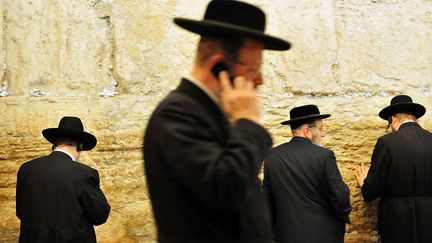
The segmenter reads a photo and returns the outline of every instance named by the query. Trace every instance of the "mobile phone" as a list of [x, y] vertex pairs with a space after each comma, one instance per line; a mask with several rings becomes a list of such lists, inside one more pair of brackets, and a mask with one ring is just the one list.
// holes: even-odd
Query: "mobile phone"
[[[228, 73], [228, 68], [225, 63], [224, 61], [220, 61], [214, 65], [211, 70], [213, 74], [216, 78], [218, 81], [219, 79], [219, 73], [223, 71], [227, 71]], [[231, 77], [229, 77], [231, 84], [233, 84], [233, 78]]]

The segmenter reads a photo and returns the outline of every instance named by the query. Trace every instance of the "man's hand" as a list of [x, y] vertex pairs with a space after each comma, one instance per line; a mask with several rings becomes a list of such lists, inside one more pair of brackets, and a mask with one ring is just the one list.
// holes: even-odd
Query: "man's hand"
[[220, 97], [223, 110], [231, 122], [235, 122], [242, 118], [251, 120], [257, 123], [260, 123], [260, 107], [258, 98], [256, 90], [252, 81], [247, 80], [243, 77], [236, 77], [232, 86], [229, 78], [228, 73], [224, 71], [219, 74], [219, 78], [221, 87]]
[[365, 164], [361, 163], [361, 165], [357, 166], [355, 174], [357, 181], [359, 186], [362, 187], [363, 184], [365, 179], [366, 178], [368, 173], [369, 167], [363, 165]]

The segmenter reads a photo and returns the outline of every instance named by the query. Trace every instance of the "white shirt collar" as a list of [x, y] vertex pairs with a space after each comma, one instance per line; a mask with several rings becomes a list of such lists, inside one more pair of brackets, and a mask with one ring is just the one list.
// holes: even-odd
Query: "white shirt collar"
[[73, 155], [68, 152], [64, 150], [57, 148], [53, 151], [57, 151], [62, 152], [66, 154], [71, 157], [72, 160], [75, 161], [74, 157], [72, 156]]
[[401, 123], [396, 130], [396, 131], [399, 130], [400, 126], [406, 123], [410, 122], [414, 122], [416, 121], [409, 119], [411, 120], [407, 120]]
[[220, 101], [218, 97], [214, 94], [200, 82], [195, 78], [191, 75], [190, 74], [186, 74], [184, 77], [188, 80], [195, 84], [197, 86], [204, 92], [219, 106], [220, 106]]

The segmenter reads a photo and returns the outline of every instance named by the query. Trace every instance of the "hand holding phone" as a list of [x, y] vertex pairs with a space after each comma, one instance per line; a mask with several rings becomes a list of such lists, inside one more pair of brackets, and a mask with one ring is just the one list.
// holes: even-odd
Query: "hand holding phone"
[[[213, 66], [211, 70], [213, 74], [216, 78], [218, 81], [219, 79], [219, 73], [223, 71], [227, 71], [228, 73], [228, 68], [224, 61], [220, 61]], [[230, 77], [231, 84], [233, 84], [233, 79], [234, 78]]]
[[254, 88], [254, 84], [250, 81], [246, 80], [243, 76], [236, 77], [236, 85], [233, 84], [233, 78], [229, 78], [231, 84], [230, 86], [225, 79], [219, 80], [219, 73], [223, 71], [228, 71], [226, 66], [222, 61], [217, 63], [212, 69], [212, 72], [220, 83], [221, 89], [219, 96], [221, 101], [222, 109], [230, 121], [230, 122], [234, 123], [240, 119], [247, 119], [260, 124], [260, 107], [256, 89]]

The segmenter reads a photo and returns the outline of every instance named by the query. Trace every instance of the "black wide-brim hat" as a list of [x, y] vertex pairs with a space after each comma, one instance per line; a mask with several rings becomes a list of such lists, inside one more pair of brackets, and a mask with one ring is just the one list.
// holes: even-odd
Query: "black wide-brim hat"
[[292, 128], [297, 127], [306, 123], [311, 122], [317, 119], [323, 119], [327, 118], [331, 116], [330, 114], [320, 114], [320, 112], [317, 106], [313, 105], [306, 105], [302, 106], [296, 107], [290, 110], [290, 120], [287, 120], [280, 123], [283, 125], [291, 125]]
[[384, 120], [388, 120], [390, 116], [391, 116], [398, 113], [404, 113], [411, 114], [418, 118], [422, 117], [425, 113], [426, 111], [425, 107], [420, 104], [414, 103], [413, 102], [411, 97], [407, 95], [398, 95], [394, 97], [393, 97], [391, 101], [389, 106], [386, 107], [379, 112], [379, 116]]
[[97, 145], [97, 141], [96, 137], [91, 134], [84, 131], [83, 125], [81, 121], [78, 117], [70, 117], [66, 116], [61, 119], [59, 123], [58, 128], [49, 128], [42, 131], [44, 138], [48, 140], [50, 143], [54, 144], [57, 138], [68, 138], [78, 142], [82, 144], [82, 149], [85, 151], [93, 149]]
[[207, 36], [227, 38], [237, 37], [240, 38], [248, 38], [264, 44], [266, 50], [287, 50], [291, 47], [290, 43], [282, 39], [265, 34], [266, 17], [262, 10], [252, 5], [238, 1], [228, 0], [213, 0], [208, 5], [203, 20], [194, 20], [183, 18], [174, 18], [174, 22], [179, 26], [185, 29], [203, 36]]

